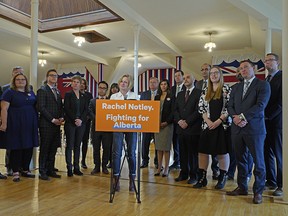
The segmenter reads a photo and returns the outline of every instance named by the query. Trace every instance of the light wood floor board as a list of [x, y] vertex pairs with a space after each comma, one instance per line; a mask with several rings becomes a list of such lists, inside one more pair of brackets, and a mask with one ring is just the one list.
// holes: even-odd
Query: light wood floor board
[[[265, 195], [263, 204], [259, 205], [252, 204], [252, 193], [245, 197], [230, 197], [225, 195], [225, 191], [234, 189], [237, 186], [235, 181], [228, 181], [225, 190], [218, 191], [213, 189], [216, 182], [211, 180], [211, 173], [209, 173], [209, 183], [206, 189], [194, 189], [185, 182], [176, 183], [174, 179], [178, 174], [177, 170], [170, 172], [169, 178], [158, 177], [154, 177], [155, 168], [150, 165], [150, 168], [142, 169], [141, 190], [141, 204], [137, 203], [134, 193], [128, 193], [128, 174], [126, 163], [121, 178], [121, 191], [116, 193], [115, 198], [113, 203], [109, 203], [109, 194], [110, 176], [102, 173], [92, 177], [90, 173], [93, 167], [91, 147], [89, 148], [88, 157], [88, 169], [83, 171], [85, 175], [81, 177], [75, 176], [69, 179], [66, 174], [64, 155], [58, 154], [56, 164], [60, 170], [62, 175], [62, 179], [53, 179], [48, 182], [39, 180], [38, 176], [34, 179], [21, 178], [21, 181], [17, 183], [12, 182], [12, 177], [0, 181], [0, 216], [5, 215], [42, 215], [53, 216], [57, 215], [70, 216], [76, 215], [87, 216], [93, 215], [106, 216], [139, 215], [144, 216], [151, 215], [160, 216], [165, 215], [174, 216], [181, 216], [185, 215], [194, 216], [222, 216], [226, 215], [237, 216], [257, 215], [262, 216], [275, 215], [280, 216], [288, 215], [288, 205], [278, 204], [274, 203], [270, 195], [273, 191], [265, 191]], [[0, 150], [0, 170], [5, 173], [4, 164], [4, 151]], [[34, 173], [39, 174], [37, 169]]]

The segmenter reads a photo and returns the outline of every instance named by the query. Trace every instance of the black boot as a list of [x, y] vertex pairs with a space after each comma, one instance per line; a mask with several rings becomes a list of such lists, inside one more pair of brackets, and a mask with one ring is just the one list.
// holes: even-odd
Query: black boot
[[136, 175], [132, 175], [130, 176], [129, 177], [129, 190], [130, 192], [134, 192], [135, 190], [134, 186], [135, 182], [134, 184], [135, 176]]
[[215, 186], [215, 189], [223, 189], [226, 183], [227, 177], [227, 171], [223, 170], [220, 169], [220, 174], [218, 178], [218, 182]]
[[[113, 179], [113, 189], [118, 192], [120, 191], [120, 180], [119, 176], [114, 176]], [[117, 186], [116, 184], [117, 182]]]
[[206, 171], [203, 169], [199, 169], [199, 176], [198, 181], [194, 186], [193, 184], [193, 188], [201, 188], [206, 186], [208, 182], [206, 177], [207, 171]]

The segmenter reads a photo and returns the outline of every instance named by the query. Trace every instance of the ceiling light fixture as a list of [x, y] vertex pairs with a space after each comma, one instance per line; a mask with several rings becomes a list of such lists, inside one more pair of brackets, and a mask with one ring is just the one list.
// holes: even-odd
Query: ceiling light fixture
[[85, 43], [86, 42], [85, 37], [84, 37], [80, 35], [80, 30], [81, 30], [79, 27], [79, 35], [74, 38], [74, 43], [78, 43], [77, 44], [80, 48], [84, 42]]
[[42, 56], [48, 52], [41, 51], [43, 52], [40, 52], [42, 55], [38, 62], [40, 62], [38, 63], [42, 66], [40, 67], [44, 67], [47, 63], [46, 59], [42, 58], [44, 57]]
[[210, 37], [210, 41], [206, 43], [205, 42], [204, 48], [207, 49], [208, 47], [208, 51], [211, 52], [212, 52], [212, 49], [215, 48], [216, 48], [216, 44], [215, 43], [211, 41], [211, 38], [212, 32], [208, 32], [208, 33]]

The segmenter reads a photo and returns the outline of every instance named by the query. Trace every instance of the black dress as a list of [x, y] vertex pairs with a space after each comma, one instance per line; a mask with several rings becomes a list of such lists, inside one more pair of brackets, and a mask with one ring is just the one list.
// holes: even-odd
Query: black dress
[[[207, 127], [201, 134], [199, 144], [199, 152], [201, 153], [213, 155], [219, 155], [228, 153], [228, 148], [227, 143], [226, 132], [223, 127], [221, 123], [216, 129], [210, 130]], [[221, 113], [223, 106], [223, 97], [219, 99], [214, 100], [214, 99], [210, 100], [209, 104], [210, 116], [210, 120], [213, 122], [217, 120], [221, 115]]]

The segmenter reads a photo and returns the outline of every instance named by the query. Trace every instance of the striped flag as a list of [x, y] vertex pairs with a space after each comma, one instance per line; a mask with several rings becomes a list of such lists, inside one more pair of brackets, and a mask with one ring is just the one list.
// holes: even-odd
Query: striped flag
[[174, 84], [174, 78], [175, 68], [168, 68], [166, 69], [154, 69], [148, 70], [144, 72], [138, 76], [138, 84], [139, 82], [138, 90], [139, 94], [142, 92], [149, 90], [149, 81], [150, 77], [157, 77], [159, 80], [160, 81], [164, 79], [167, 79], [169, 82], [171, 88]]
[[86, 72], [86, 78], [88, 86], [88, 90], [93, 96], [94, 99], [97, 95], [97, 82], [94, 78], [93, 76], [85, 66]]
[[83, 77], [84, 77], [84, 74], [82, 74], [79, 72], [74, 73], [72, 72], [68, 72], [70, 73], [65, 74], [67, 73], [61, 73], [63, 74], [59, 75], [57, 83], [57, 87], [59, 90], [61, 94], [62, 99], [64, 99], [65, 93], [71, 90], [72, 90], [71, 83], [71, 79], [72, 77], [77, 75]]

